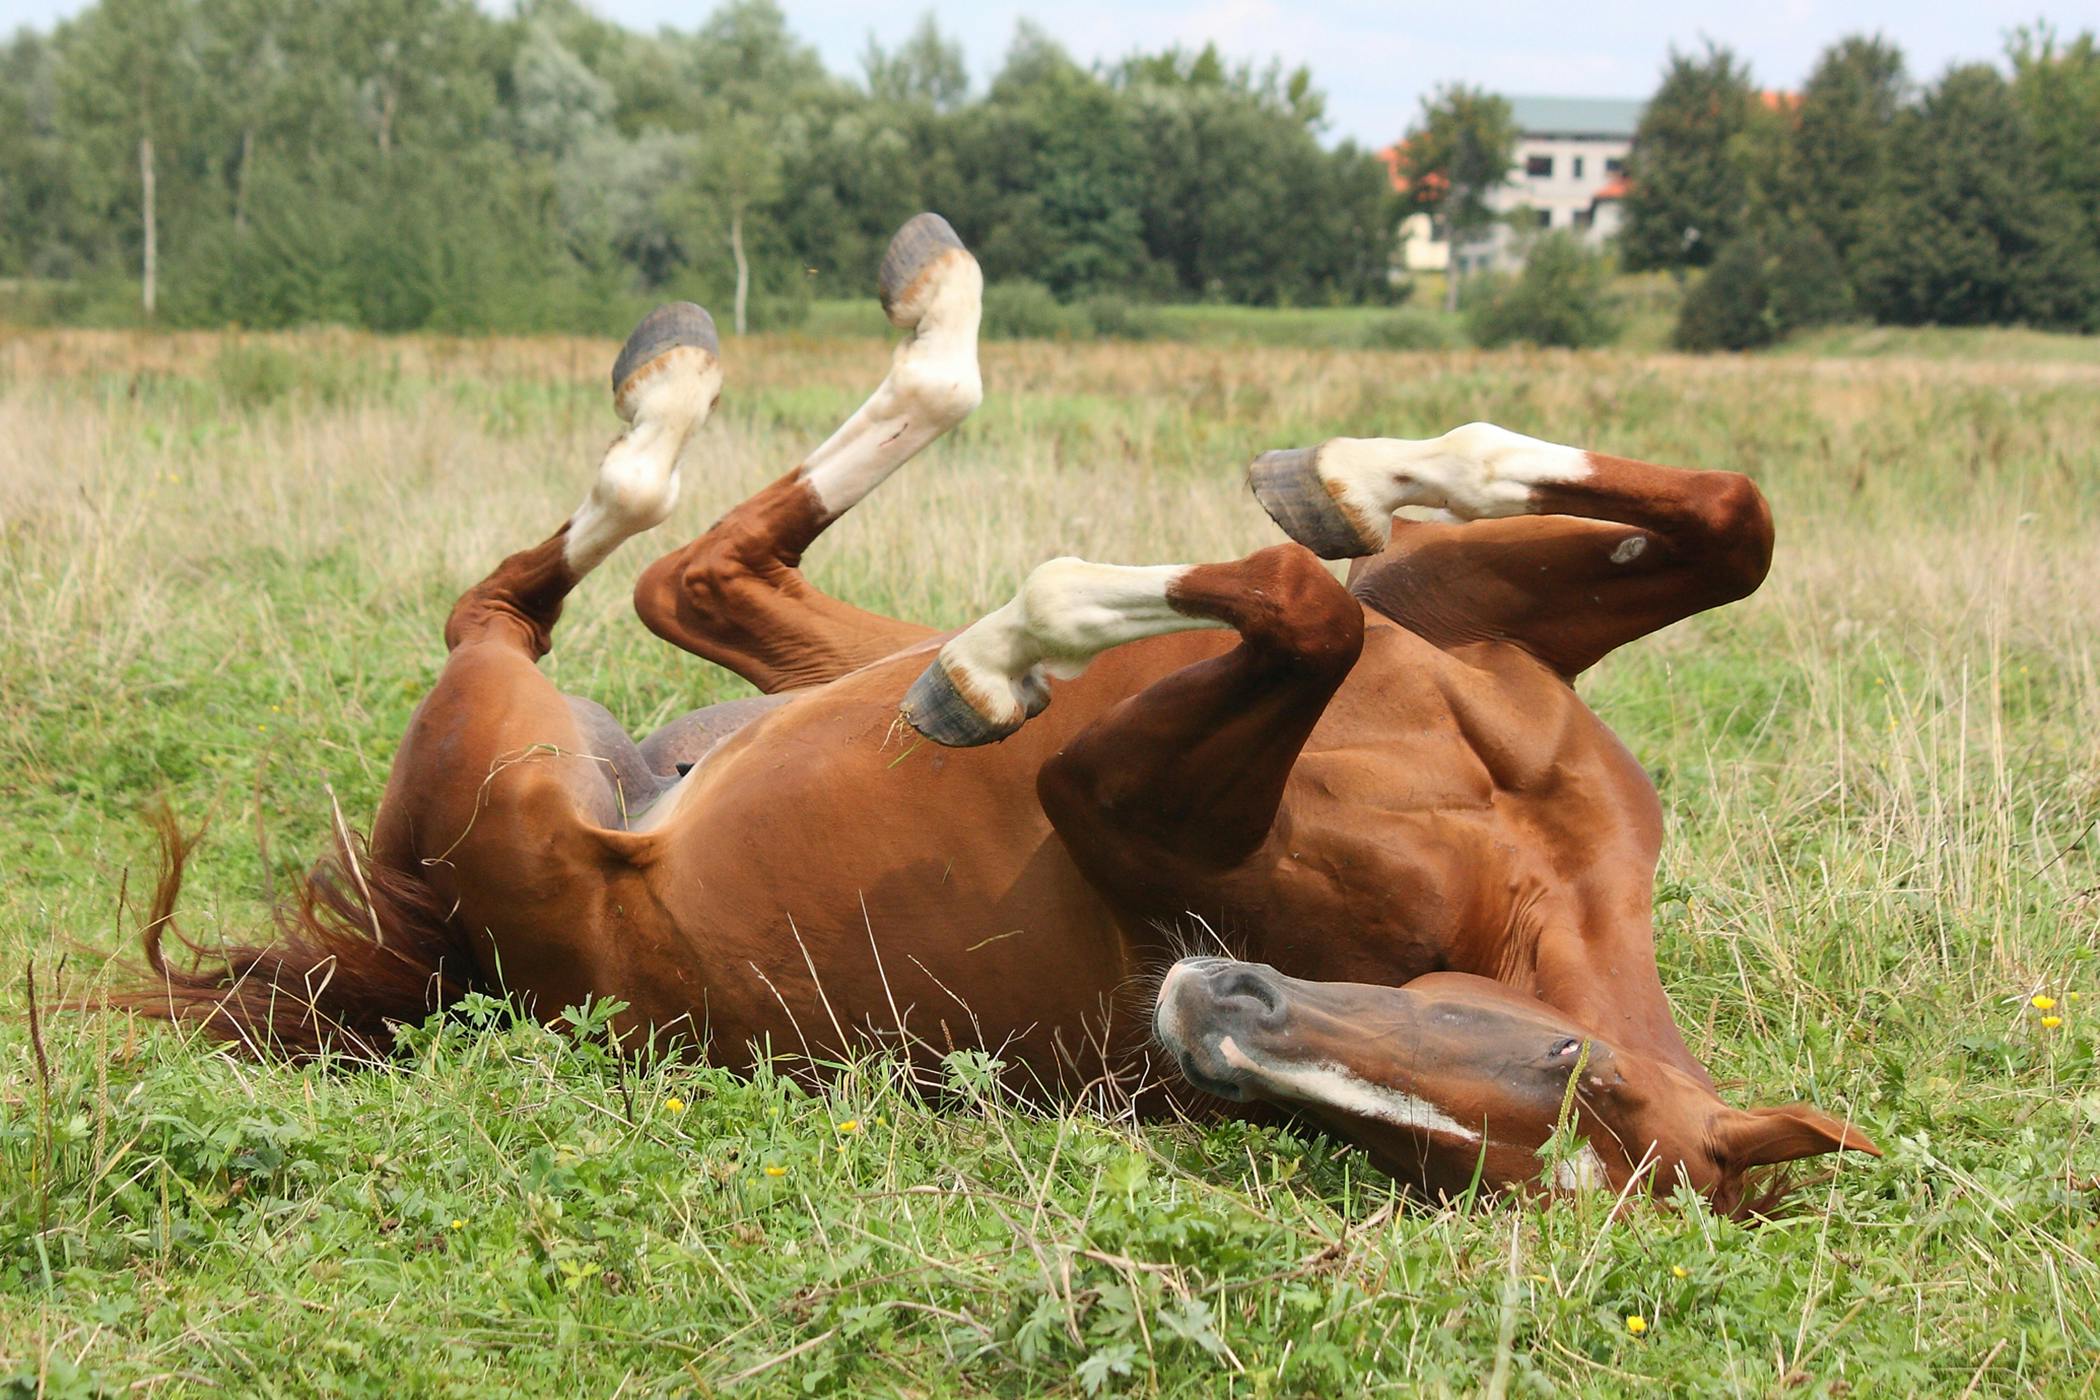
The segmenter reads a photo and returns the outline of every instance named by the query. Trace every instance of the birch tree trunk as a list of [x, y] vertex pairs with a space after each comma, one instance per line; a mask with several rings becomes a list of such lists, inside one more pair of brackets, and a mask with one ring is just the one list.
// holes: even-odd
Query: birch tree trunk
[[157, 296], [157, 251], [155, 163], [154, 145], [150, 135], [143, 135], [140, 140], [139, 155], [142, 186], [143, 248], [142, 261], [142, 303], [145, 316], [150, 319], [154, 316]]
[[742, 337], [747, 331], [747, 306], [749, 271], [742, 238], [743, 209], [740, 203], [733, 209], [730, 227], [731, 246], [736, 269], [736, 282], [734, 304], [734, 323], [736, 334]]

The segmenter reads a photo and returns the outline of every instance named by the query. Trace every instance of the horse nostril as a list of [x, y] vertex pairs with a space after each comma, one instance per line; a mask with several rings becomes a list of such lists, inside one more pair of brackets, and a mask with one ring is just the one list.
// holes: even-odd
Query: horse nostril
[[1283, 1010], [1282, 990], [1261, 974], [1250, 970], [1238, 969], [1232, 974], [1220, 990], [1221, 997], [1230, 998], [1245, 998], [1260, 1006], [1263, 1016], [1274, 1016]]

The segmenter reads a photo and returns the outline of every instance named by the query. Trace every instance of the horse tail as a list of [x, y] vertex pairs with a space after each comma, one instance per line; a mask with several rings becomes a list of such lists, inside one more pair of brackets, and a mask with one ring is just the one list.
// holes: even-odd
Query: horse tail
[[[449, 906], [420, 878], [361, 857], [367, 845], [338, 824], [334, 849], [314, 865], [295, 895], [274, 901], [275, 939], [267, 944], [207, 948], [185, 936], [173, 922], [186, 864], [203, 832], [185, 835], [172, 812], [164, 808], [150, 818], [160, 844], [160, 869], [142, 939], [148, 978], [102, 997], [97, 1004], [193, 1026], [258, 1058], [310, 1059], [328, 1051], [366, 1060], [384, 1059], [393, 1049], [395, 1026], [418, 1023], [476, 988], [479, 979], [470, 947]], [[170, 965], [164, 943], [171, 934], [189, 952], [188, 970]]]

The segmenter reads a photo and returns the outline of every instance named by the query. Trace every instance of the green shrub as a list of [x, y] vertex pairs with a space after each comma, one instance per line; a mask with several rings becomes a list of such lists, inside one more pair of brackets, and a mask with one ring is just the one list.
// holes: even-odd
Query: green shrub
[[1609, 344], [1616, 339], [1621, 325], [1608, 304], [1608, 265], [1564, 233], [1550, 233], [1533, 242], [1524, 269], [1518, 276], [1478, 280], [1467, 299], [1467, 327], [1475, 343], [1490, 348], [1516, 342], [1576, 348]]
[[1853, 297], [1840, 260], [1820, 231], [1806, 225], [1775, 230], [1744, 232], [1723, 247], [1707, 275], [1687, 293], [1672, 338], [1678, 348], [1695, 351], [1742, 350], [1772, 344], [1798, 329], [1846, 319], [1853, 310]]
[[1152, 305], [1111, 294], [1100, 294], [1088, 299], [1079, 308], [1094, 334], [1103, 337], [1131, 341], [1149, 341], [1165, 337], [1166, 329], [1163, 319]]
[[1398, 350], [1441, 350], [1455, 347], [1459, 340], [1454, 323], [1448, 318], [1433, 312], [1418, 310], [1405, 310], [1382, 314], [1364, 324], [1361, 336], [1362, 343], [1366, 348]]
[[983, 298], [983, 335], [988, 339], [1068, 339], [1085, 334], [1088, 325], [1083, 311], [1060, 304], [1048, 288], [1029, 279], [1010, 279], [988, 285]]

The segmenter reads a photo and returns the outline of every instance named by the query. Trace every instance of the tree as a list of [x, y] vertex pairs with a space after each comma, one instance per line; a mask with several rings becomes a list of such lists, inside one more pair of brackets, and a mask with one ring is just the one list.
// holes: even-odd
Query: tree
[[830, 101], [839, 91], [812, 49], [793, 37], [775, 0], [728, 0], [702, 25], [692, 41], [693, 100], [687, 112], [690, 128], [688, 178], [669, 196], [695, 227], [719, 229], [727, 243], [735, 272], [733, 324], [737, 334], [747, 333], [752, 271], [747, 237], [753, 212], [779, 198], [789, 146], [799, 144], [806, 128], [801, 111]]
[[1748, 70], [1730, 50], [1709, 43], [1700, 57], [1672, 51], [1662, 84], [1645, 109], [1634, 138], [1628, 164], [1630, 186], [1620, 242], [1628, 269], [1704, 267], [1744, 224], [1748, 211], [1742, 143], [1749, 135], [1759, 104]]
[[1895, 132], [1896, 157], [1888, 195], [1873, 208], [1856, 259], [1861, 296], [1878, 320], [1909, 324], [2028, 324], [2065, 329], [2100, 329], [2100, 249], [2074, 195], [2049, 185], [2045, 150], [2006, 79], [1989, 65], [1951, 68], [1919, 106], [1902, 114]]
[[2042, 175], [2049, 187], [2067, 193], [2083, 209], [2088, 228], [2100, 238], [2100, 143], [2094, 138], [2100, 131], [2100, 42], [2088, 31], [2066, 45], [2046, 24], [2015, 30], [2007, 50], [2014, 69], [2013, 91], [2037, 144]]
[[[108, 188], [116, 160], [136, 157], [141, 307], [148, 320], [155, 315], [158, 297], [161, 149], [177, 140], [194, 108], [194, 58], [189, 5], [183, 0], [104, 0], [81, 16], [64, 36], [62, 76], [68, 126], [85, 148], [101, 148], [95, 162]], [[112, 188], [112, 203], [123, 202]]]
[[1498, 218], [1488, 203], [1489, 194], [1509, 182], [1517, 131], [1508, 101], [1480, 90], [1453, 84], [1424, 99], [1421, 116], [1398, 148], [1398, 173], [1405, 186], [1403, 197], [1410, 210], [1428, 213], [1443, 227], [1452, 252], [1446, 299], [1447, 309], [1456, 310], [1462, 270], [1460, 253]]
[[1892, 164], [1894, 128], [1906, 97], [1905, 63], [1900, 49], [1879, 37], [1851, 36], [1825, 50], [1803, 88], [1792, 145], [1788, 193], [1794, 209], [1821, 232], [1830, 247], [1842, 258], [1860, 243], [1873, 208], [1884, 196]]
[[961, 46], [943, 36], [931, 11], [924, 14], [908, 39], [893, 53], [885, 52], [871, 34], [862, 62], [870, 95], [879, 102], [900, 103], [922, 102], [939, 111], [951, 111], [961, 104], [968, 92], [967, 70]]

